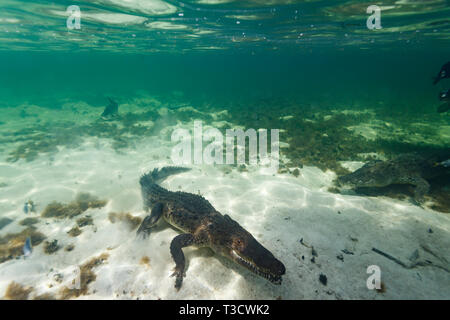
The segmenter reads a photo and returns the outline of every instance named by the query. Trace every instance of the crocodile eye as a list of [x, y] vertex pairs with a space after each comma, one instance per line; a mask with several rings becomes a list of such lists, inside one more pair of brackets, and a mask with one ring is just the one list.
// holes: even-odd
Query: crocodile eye
[[244, 250], [245, 244], [244, 240], [238, 238], [234, 238], [232, 241], [233, 245], [234, 248], [240, 251]]

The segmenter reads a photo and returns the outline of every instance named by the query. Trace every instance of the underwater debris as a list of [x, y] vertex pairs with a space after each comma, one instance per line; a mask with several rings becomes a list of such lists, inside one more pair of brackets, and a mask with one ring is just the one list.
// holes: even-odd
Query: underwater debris
[[64, 250], [68, 252], [72, 251], [75, 247], [75, 245], [71, 244], [70, 244], [66, 246]]
[[298, 177], [300, 174], [300, 172], [298, 168], [297, 168], [292, 171], [292, 175], [295, 175], [293, 176]]
[[46, 241], [45, 240], [44, 248], [44, 252], [47, 254], [52, 254], [59, 250], [62, 247], [58, 245], [58, 240], [54, 239], [56, 240], [50, 241], [52, 242]]
[[31, 238], [29, 237], [28, 236], [23, 247], [23, 253], [25, 257], [27, 257], [31, 255], [32, 251], [32, 247]]
[[94, 225], [92, 217], [88, 216], [83, 217], [78, 219], [77, 220], [76, 222], [79, 228], [90, 225]]
[[92, 259], [80, 266], [80, 281], [79, 288], [72, 288], [64, 287], [60, 292], [60, 298], [65, 300], [68, 299], [79, 297], [80, 295], [84, 295], [88, 294], [88, 290], [89, 284], [96, 280], [96, 275], [93, 271], [93, 269], [103, 264], [108, 258], [110, 254], [104, 253], [99, 256]]
[[36, 212], [35, 209], [35, 205], [33, 201], [29, 200], [26, 202], [25, 203], [23, 209], [24, 213], [27, 214], [32, 212]]
[[327, 284], [327, 276], [323, 274], [320, 274], [319, 279], [320, 283], [322, 283], [325, 287]]
[[60, 273], [55, 273], [53, 276], [53, 280], [58, 283], [61, 283], [63, 281], [64, 277], [64, 275]]
[[18, 233], [12, 234], [8, 234], [0, 238], [0, 263], [10, 260], [23, 255], [23, 248], [26, 242], [26, 238], [30, 238], [31, 243], [36, 246], [43, 242], [47, 237], [33, 228], [29, 227]]
[[47, 205], [43, 212], [41, 214], [42, 217], [47, 218], [51, 217], [62, 218], [71, 218], [81, 214], [90, 208], [101, 208], [105, 206], [107, 202], [106, 200], [100, 200], [96, 197], [91, 195], [88, 193], [80, 193], [76, 196], [75, 200], [68, 204], [63, 204], [55, 201]]
[[372, 252], [373, 251], [385, 257], [406, 268], [409, 267], [406, 264], [394, 257], [382, 251], [375, 248], [372, 248]]
[[20, 284], [13, 281], [8, 285], [4, 298], [10, 300], [27, 300], [30, 294], [34, 289], [33, 287], [27, 287], [23, 286]]
[[67, 232], [68, 235], [72, 237], [76, 237], [82, 233], [82, 231], [78, 226], [74, 226], [72, 229]]
[[302, 237], [299, 241], [302, 245], [308, 248], [312, 248], [312, 246], [306, 243], [303, 239]]
[[447, 267], [435, 264], [432, 262], [428, 260], [413, 262], [409, 265], [396, 258], [391, 255], [380, 250], [375, 248], [372, 248], [372, 252], [373, 251], [379, 254], [396, 263], [407, 269], [412, 269], [418, 266], [430, 266], [438, 268], [450, 273], [450, 271]]
[[448, 264], [448, 262], [446, 258], [440, 256], [431, 250], [427, 245], [423, 244], [420, 244], [421, 248], [426, 252], [430, 254], [445, 264]]
[[150, 258], [147, 256], [143, 256], [140, 261], [140, 265], [141, 264], [147, 267], [148, 268], [150, 268]]
[[19, 224], [23, 226], [31, 226], [38, 223], [39, 221], [39, 219], [34, 217], [30, 217], [26, 218], [20, 221]]
[[115, 223], [116, 221], [120, 221], [124, 222], [129, 226], [131, 231], [137, 229], [138, 227], [142, 222], [142, 218], [135, 216], [133, 216], [129, 213], [118, 213], [113, 212], [109, 213], [108, 218], [109, 219], [111, 223]]

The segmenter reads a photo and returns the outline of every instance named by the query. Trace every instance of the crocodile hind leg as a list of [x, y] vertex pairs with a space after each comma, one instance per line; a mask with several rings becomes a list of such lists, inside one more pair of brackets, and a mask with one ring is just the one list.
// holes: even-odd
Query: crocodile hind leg
[[137, 235], [142, 235], [144, 239], [149, 236], [151, 229], [158, 221], [162, 215], [164, 206], [162, 203], [156, 203], [153, 207], [150, 215], [146, 216], [143, 221], [139, 227], [137, 231]]
[[181, 248], [194, 244], [194, 235], [187, 233], [185, 234], [181, 234], [175, 237], [172, 241], [170, 245], [170, 251], [173, 259], [176, 265], [173, 273], [170, 277], [176, 276], [175, 284], [175, 288], [178, 290], [181, 288], [182, 282], [185, 275], [184, 268], [185, 270], [185, 258]]
[[419, 176], [412, 176], [404, 179], [404, 182], [415, 186], [414, 196], [414, 200], [415, 204], [421, 206], [424, 200], [424, 196], [428, 193], [430, 186], [428, 182], [426, 180]]

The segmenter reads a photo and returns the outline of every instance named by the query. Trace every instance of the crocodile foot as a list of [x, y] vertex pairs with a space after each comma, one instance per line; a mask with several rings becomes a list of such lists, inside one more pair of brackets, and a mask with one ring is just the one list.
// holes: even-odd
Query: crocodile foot
[[138, 230], [136, 234], [138, 238], [142, 239], [143, 240], [144, 240], [148, 238], [150, 234], [150, 230]]
[[147, 228], [143, 225], [141, 225], [138, 229], [136, 233], [136, 236], [141, 239], [145, 239], [149, 237], [151, 231], [150, 228]]
[[185, 277], [185, 273], [177, 268], [176, 267], [174, 271], [171, 276], [172, 277], [176, 276], [175, 283], [175, 288], [179, 291], [182, 285], [183, 277]]
[[420, 198], [412, 198], [411, 200], [412, 204], [413, 204], [423, 209], [425, 209], [425, 204], [424, 206], [425, 200], [426, 199]]

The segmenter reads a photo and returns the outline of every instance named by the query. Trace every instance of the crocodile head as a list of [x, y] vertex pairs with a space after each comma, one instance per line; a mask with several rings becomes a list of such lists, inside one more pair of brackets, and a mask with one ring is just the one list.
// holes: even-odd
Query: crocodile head
[[338, 177], [337, 182], [339, 186], [356, 188], [361, 187], [377, 187], [384, 186], [388, 184], [391, 177], [388, 173], [389, 169], [382, 161], [375, 160], [368, 163], [359, 169], [349, 174]]
[[258, 242], [253, 236], [227, 215], [224, 216], [227, 221], [226, 226], [221, 238], [220, 241], [215, 242], [215, 249], [225, 256], [256, 274], [257, 274], [276, 284], [281, 284], [282, 277], [285, 273], [285, 267], [282, 262], [276, 259], [273, 254]]

